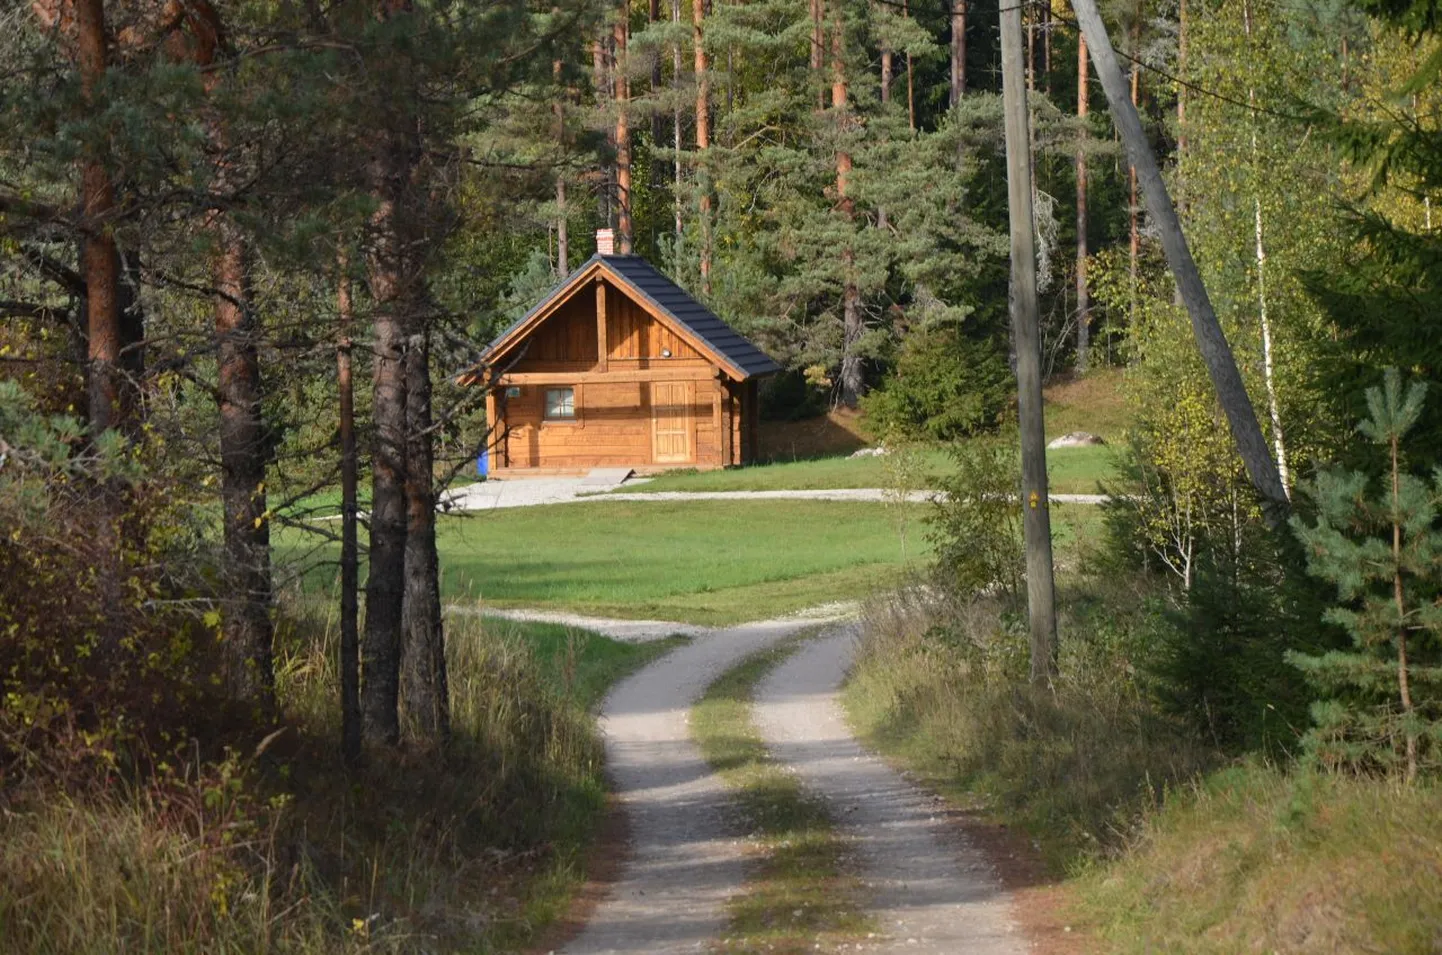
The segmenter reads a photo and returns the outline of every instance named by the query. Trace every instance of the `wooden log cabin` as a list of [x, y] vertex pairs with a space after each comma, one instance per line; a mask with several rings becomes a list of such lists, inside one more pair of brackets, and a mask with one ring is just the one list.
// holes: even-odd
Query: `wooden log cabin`
[[490, 456], [490, 473], [502, 476], [528, 471], [569, 472], [601, 467], [626, 467], [645, 472], [670, 468], [714, 468], [749, 463], [757, 455], [758, 380], [779, 371], [779, 365], [638, 255], [614, 255], [607, 229], [598, 233], [598, 252], [487, 347], [482, 357], [493, 387], [487, 398], [488, 421], [493, 422]]

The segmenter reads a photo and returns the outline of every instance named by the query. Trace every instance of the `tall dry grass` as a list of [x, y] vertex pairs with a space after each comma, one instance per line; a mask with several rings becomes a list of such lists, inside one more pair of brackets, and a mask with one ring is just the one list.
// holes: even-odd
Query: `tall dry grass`
[[1141, 596], [1121, 590], [1101, 594], [1096, 583], [1089, 592], [1064, 592], [1060, 606], [1060, 672], [1052, 687], [1036, 688], [1027, 682], [1028, 643], [1021, 609], [998, 595], [956, 601], [930, 588], [916, 588], [867, 610], [858, 660], [844, 696], [856, 729], [883, 749], [900, 754], [941, 788], [985, 796], [996, 809], [1040, 835], [1053, 861], [1065, 865], [1122, 844], [1142, 808], [1156, 803], [1175, 782], [1190, 779], [1210, 765], [1210, 750], [1159, 711], [1143, 688], [1135, 661], [1146, 643], [1145, 617], [1136, 606]]
[[1442, 951], [1442, 789], [1433, 780], [1409, 787], [1398, 780], [1323, 773], [1251, 763], [1230, 767], [1172, 796], [1163, 809], [1150, 815], [1129, 850], [1117, 860], [1086, 873], [1077, 886], [1080, 918], [1103, 937], [1105, 951], [1120, 953], [1191, 953], [1207, 955], [1241, 952], [1309, 953], [1372, 952], [1423, 955]]
[[0, 809], [0, 951], [31, 953], [294, 953], [484, 951], [515, 949], [556, 912], [578, 870], [580, 851], [604, 800], [599, 742], [585, 707], [546, 673], [520, 637], [477, 619], [454, 619], [449, 639], [454, 740], [444, 753], [372, 754], [365, 768], [349, 771], [338, 760], [333, 630], [324, 617], [295, 607], [283, 630], [279, 684], [287, 725], [260, 753], [248, 746], [217, 762], [161, 766], [155, 775], [71, 793], [39, 782], [4, 794]]

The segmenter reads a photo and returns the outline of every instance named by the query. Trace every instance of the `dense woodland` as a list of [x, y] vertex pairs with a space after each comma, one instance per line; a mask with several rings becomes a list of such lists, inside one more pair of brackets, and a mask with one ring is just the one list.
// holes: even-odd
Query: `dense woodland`
[[[183, 775], [230, 794], [231, 774], [272, 773], [257, 793], [288, 791], [265, 761], [236, 764], [276, 727], [306, 725], [275, 746], [377, 772], [406, 759], [501, 769], [452, 726], [460, 692], [448, 679], [435, 515], [438, 495], [487, 442], [482, 346], [593, 252], [595, 228], [614, 227], [621, 250], [644, 255], [785, 366], [762, 397], [773, 419], [858, 410], [879, 441], [960, 442], [1010, 429], [1016, 403], [1009, 316], [1006, 180], [995, 0], [656, 0], [607, 6], [583, 0], [304, 0], [33, 0], [0, 9], [0, 626], [0, 803], [150, 780], [180, 807]], [[1290, 499], [1296, 532], [1268, 526], [1234, 446], [1066, 1], [1023, 5], [1044, 368], [1056, 381], [1119, 365], [1132, 423], [1098, 568], [1147, 582], [1146, 615], [1167, 624], [1144, 684], [1159, 710], [1224, 753], [1314, 758], [1334, 769], [1425, 777], [1442, 763], [1437, 487], [1422, 480], [1441, 464], [1442, 230], [1442, 10], [1431, 0], [1110, 0], [1102, 13]], [[323, 602], [336, 621], [334, 640], [314, 650], [324, 692], [296, 703], [308, 641], [294, 584], [317, 570], [338, 582]], [[941, 547], [942, 579], [988, 592], [1015, 564], [957, 569], [967, 547]], [[984, 482], [1005, 464], [962, 456], [962, 473]], [[317, 497], [340, 494], [341, 520], [313, 520]], [[262, 819], [260, 807], [224, 796], [225, 811]], [[977, 516], [951, 514], [940, 525], [972, 533]], [[553, 714], [542, 749], [573, 731]]]

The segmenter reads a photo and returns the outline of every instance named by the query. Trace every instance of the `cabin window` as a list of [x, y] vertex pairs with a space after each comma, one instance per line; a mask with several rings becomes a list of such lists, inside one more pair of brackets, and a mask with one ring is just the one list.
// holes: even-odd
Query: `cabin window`
[[575, 397], [574, 388], [547, 388], [544, 394], [544, 416], [546, 420], [554, 420], [568, 421], [576, 419]]

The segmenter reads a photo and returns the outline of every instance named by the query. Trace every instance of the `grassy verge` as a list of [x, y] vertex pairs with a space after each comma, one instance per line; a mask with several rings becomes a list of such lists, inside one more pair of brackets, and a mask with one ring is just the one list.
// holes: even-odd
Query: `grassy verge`
[[1122, 953], [1349, 952], [1425, 953], [1442, 950], [1442, 791], [1435, 779], [1409, 788], [1385, 779], [1363, 779], [1245, 764], [1218, 769], [1219, 756], [1160, 712], [1132, 672], [1145, 661], [1150, 640], [1144, 601], [1113, 584], [1071, 579], [1061, 595], [1061, 675], [1052, 689], [1040, 693], [1027, 687], [1024, 618], [1017, 609], [987, 598], [947, 607], [929, 596], [900, 599], [870, 612], [860, 659], [843, 696], [848, 714], [861, 736], [959, 804], [984, 811], [1032, 836], [1057, 874], [1069, 873], [1059, 896], [1072, 908], [1065, 920], [1095, 938], [1097, 950]]
[[794, 953], [829, 950], [850, 944], [867, 931], [868, 924], [859, 907], [859, 880], [847, 871], [847, 845], [835, 832], [825, 805], [805, 792], [796, 778], [771, 760], [749, 711], [758, 681], [799, 647], [799, 638], [750, 657], [715, 681], [692, 712], [692, 731], [706, 759], [722, 775], [759, 840], [763, 859], [739, 896], [729, 902], [729, 922], [720, 944], [723, 951]]
[[37, 783], [11, 785], [0, 820], [0, 951], [48, 953], [378, 953], [515, 951], [561, 912], [583, 877], [584, 854], [605, 806], [600, 744], [589, 708], [608, 681], [664, 651], [665, 644], [625, 646], [593, 634], [568, 634], [546, 627], [452, 620], [449, 646], [454, 739], [443, 754], [375, 751], [361, 769], [347, 769], [337, 757], [333, 629], [322, 615], [294, 611], [284, 625], [277, 664], [284, 730], [258, 752], [253, 739], [244, 749], [213, 757], [193, 752], [188, 740], [150, 775], [128, 772], [93, 790], [63, 790]]
[[[644, 483], [623, 488], [619, 493], [647, 493], [667, 491], [749, 491], [884, 488], [895, 486], [896, 480], [885, 456], [852, 457], [842, 456], [769, 464], [761, 464], [725, 470], [677, 472], [661, 474]], [[1103, 446], [1058, 449], [1048, 452], [1051, 489], [1054, 493], [1096, 493], [1098, 483], [1113, 475], [1113, 449]], [[932, 486], [951, 468], [948, 456], [943, 448], [929, 447], [916, 450], [916, 475], [911, 479], [920, 489]]]
[[[893, 507], [874, 503], [797, 501], [600, 502], [513, 509], [438, 519], [444, 598], [449, 602], [481, 601], [494, 607], [541, 607], [636, 619], [671, 619], [700, 624], [723, 624], [782, 614], [840, 599], [854, 599], [895, 581], [908, 563], [927, 552], [918, 526], [926, 506]], [[333, 587], [335, 547], [291, 530], [277, 536], [277, 554], [294, 566], [311, 567], [303, 579], [308, 589], [318, 591]], [[901, 520], [912, 524], [903, 546]]]
[[926, 593], [901, 596], [869, 610], [856, 666], [843, 692], [843, 703], [855, 730], [869, 745], [904, 762], [932, 787], [970, 808], [980, 804], [1006, 823], [1023, 827], [1042, 847], [1046, 858], [1058, 871], [1120, 846], [1138, 812], [1160, 800], [1167, 787], [1207, 768], [1210, 751], [1163, 716], [1138, 690], [1133, 666], [1147, 640], [1146, 618], [1136, 596], [1123, 593], [1078, 593], [1074, 585], [1060, 594], [1061, 673], [1051, 690], [1036, 690], [1028, 686], [1026, 632], [1021, 608], [1000, 599], [988, 598], [953, 605]]
[[1169, 799], [1166, 806], [1147, 820], [1141, 836], [1121, 858], [1084, 874], [1076, 886], [1085, 922], [1106, 940], [1105, 950], [1118, 953], [1349, 952], [1434, 953], [1442, 944], [1442, 789], [1434, 782], [1410, 788], [1387, 781], [1312, 775], [1247, 764], [1221, 772]]

